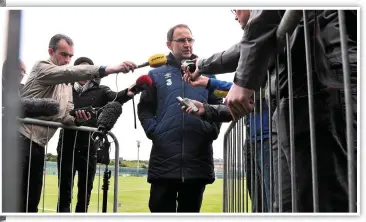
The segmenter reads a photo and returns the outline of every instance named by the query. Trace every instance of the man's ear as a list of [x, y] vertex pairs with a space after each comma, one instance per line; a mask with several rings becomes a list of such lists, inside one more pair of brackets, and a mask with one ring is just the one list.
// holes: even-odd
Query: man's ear
[[169, 49], [172, 50], [172, 42], [171, 41], [167, 41], [166, 44]]
[[53, 56], [54, 52], [52, 48], [49, 48], [48, 51], [49, 55], [52, 56]]

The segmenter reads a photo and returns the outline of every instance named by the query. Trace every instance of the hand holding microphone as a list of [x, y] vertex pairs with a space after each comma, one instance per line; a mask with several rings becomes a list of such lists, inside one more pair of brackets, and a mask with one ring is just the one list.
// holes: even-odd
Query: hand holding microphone
[[141, 92], [142, 91], [147, 89], [152, 86], [152, 79], [147, 75], [141, 75], [136, 81], [136, 82], [129, 87], [129, 91], [130, 91], [135, 95]]
[[127, 73], [134, 70], [137, 67], [135, 63], [129, 61], [125, 61], [120, 64], [121, 65], [113, 66], [107, 66], [105, 69], [105, 74], [117, 73], [121, 72], [123, 73]]
[[183, 60], [182, 63], [181, 68], [184, 74], [185, 78], [191, 80], [191, 81], [195, 81], [201, 74], [199, 72], [198, 67], [198, 63], [199, 59], [197, 58], [198, 59], [188, 60]]

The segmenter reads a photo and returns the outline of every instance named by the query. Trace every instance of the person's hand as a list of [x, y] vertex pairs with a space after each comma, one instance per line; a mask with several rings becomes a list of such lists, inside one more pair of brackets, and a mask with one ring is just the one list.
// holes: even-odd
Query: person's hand
[[127, 95], [132, 98], [132, 96], [133, 98], [135, 94], [129, 89], [128, 90]]
[[184, 74], [183, 79], [186, 82], [190, 85], [194, 87], [200, 86], [202, 87], [206, 87], [208, 83], [209, 79], [208, 77], [204, 76], [200, 76], [194, 81], [192, 81], [188, 74]]
[[253, 90], [241, 87], [233, 83], [232, 87], [231, 87], [225, 100], [226, 105], [227, 104], [232, 116], [234, 120], [237, 120], [253, 111], [254, 107], [254, 103], [253, 98], [254, 91]]
[[190, 99], [190, 100], [198, 109], [198, 111], [194, 112], [191, 107], [187, 107], [183, 105], [181, 107], [182, 110], [187, 113], [190, 114], [198, 116], [202, 115], [206, 112], [205, 111], [203, 103], [200, 102], [195, 100]]
[[193, 73], [189, 71], [189, 67], [183, 64], [182, 63], [181, 68], [184, 74], [187, 74], [188, 78], [192, 81], [196, 80], [201, 74], [199, 73], [198, 68], [198, 63], [199, 59], [197, 58], [192, 60], [193, 61], [195, 61], [196, 65], [196, 69]]
[[129, 61], [125, 61], [121, 63], [118, 67], [118, 72], [120, 72], [127, 73], [131, 71], [133, 72], [136, 67], [137, 69], [137, 65], [134, 63]]
[[91, 115], [90, 113], [83, 110], [78, 110], [75, 112], [76, 116], [76, 121], [81, 122], [87, 121], [87, 120], [91, 119]]

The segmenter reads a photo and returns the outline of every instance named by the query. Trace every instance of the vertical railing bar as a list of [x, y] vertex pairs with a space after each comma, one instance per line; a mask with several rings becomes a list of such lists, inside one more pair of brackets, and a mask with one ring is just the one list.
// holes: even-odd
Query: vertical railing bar
[[[244, 146], [243, 146], [245, 150], [244, 154], [245, 168], [245, 182], [243, 186], [245, 185], [245, 192], [246, 200], [245, 198], [246, 204], [245, 206], [246, 208], [245, 212], [249, 213], [249, 205], [248, 207], [249, 199], [249, 188], [247, 180], [248, 176], [248, 163], [247, 161], [248, 157], [248, 153], [249, 149], [248, 144], [246, 141], [248, 140], [248, 130], [245, 126], [245, 131], [246, 138], [245, 136]], [[244, 124], [246, 126], [248, 122], [248, 116], [247, 114]]]
[[312, 68], [311, 60], [310, 41], [310, 37], [308, 23], [308, 19], [307, 15], [306, 10], [303, 10], [304, 27], [305, 43], [306, 64], [307, 70], [308, 95], [309, 111], [310, 136], [311, 148], [311, 154], [312, 176], [312, 180], [313, 198], [314, 212], [318, 212], [319, 210], [318, 194], [317, 167], [316, 145], [315, 143], [316, 139], [315, 128], [314, 112], [313, 91]]
[[260, 147], [261, 153], [261, 157], [260, 155], [261, 163], [261, 189], [262, 207], [262, 212], [265, 212], [265, 196], [264, 191], [265, 187], [264, 176], [264, 172], [265, 168], [264, 163], [264, 156], [263, 137], [263, 114], [262, 93], [262, 88], [261, 86], [259, 94], [260, 100], [260, 119], [261, 139], [260, 137], [261, 143], [261, 149]]
[[272, 145], [272, 115], [271, 88], [271, 79], [269, 71], [267, 71], [268, 85], [268, 92], [269, 90], [268, 97], [268, 107], [269, 113], [268, 111], [269, 127], [269, 160], [269, 190], [269, 201], [270, 205], [269, 208], [269, 212], [273, 212], [273, 167]]
[[251, 122], [252, 124], [252, 119], [255, 119], [251, 116], [253, 115], [251, 112], [250, 116], [249, 129], [248, 138], [250, 149], [250, 159], [249, 159], [251, 164], [250, 165], [251, 170], [250, 171], [251, 185], [250, 183], [251, 189], [251, 197], [252, 207], [251, 212], [254, 213], [253, 209], [254, 203], [255, 205], [254, 201], [255, 197], [254, 199], [254, 165], [253, 157], [254, 149], [251, 136], [252, 129]]
[[233, 172], [232, 182], [233, 190], [232, 188], [233, 205], [233, 211], [235, 214], [236, 210], [236, 193], [235, 178], [236, 174], [235, 169], [235, 162], [236, 164], [235, 157], [235, 140], [236, 128], [235, 130], [236, 124], [233, 129], [232, 140], [232, 158], [232, 174]]
[[70, 184], [71, 188], [71, 211], [72, 213], [73, 205], [73, 199], [74, 191], [73, 193], [74, 183], [74, 162], [75, 158], [76, 144], [78, 133], [78, 131], [75, 131], [75, 136], [73, 150], [72, 160], [71, 177], [71, 186]]
[[294, 114], [293, 93], [292, 71], [292, 62], [291, 53], [290, 42], [289, 38], [290, 38], [288, 33], [286, 33], [286, 44], [287, 60], [288, 76], [288, 80], [289, 112], [289, 121], [290, 127], [289, 125], [290, 147], [290, 163], [291, 183], [292, 205], [292, 212], [298, 212], [297, 207], [297, 196], [296, 189], [297, 191], [295, 170], [296, 169], [295, 160], [295, 152], [294, 131]]
[[89, 132], [88, 148], [87, 157], [86, 175], [85, 186], [85, 204], [84, 208], [86, 213], [87, 212], [87, 208], [88, 202], [87, 204], [88, 198], [88, 187], [89, 171], [89, 167], [90, 151], [90, 144], [91, 132]]
[[[114, 185], [114, 193], [113, 208], [113, 212], [116, 213], [117, 213], [118, 197], [118, 192], [119, 174], [119, 161], [115, 161], [115, 173], [114, 178], [115, 176]], [[119, 158], [119, 149], [120, 149], [118, 140], [112, 132], [108, 132], [109, 136], [113, 139], [115, 147], [115, 159], [118, 160]]]
[[26, 213], [28, 212], [29, 198], [29, 194], [30, 178], [31, 167], [32, 155], [32, 147], [33, 141], [32, 143], [33, 127], [33, 123], [31, 126], [30, 144], [29, 158], [28, 169], [28, 173], [27, 186], [27, 190], [26, 207]]
[[[257, 143], [257, 109], [255, 104], [254, 109], [254, 143], [254, 154], [252, 154], [252, 156], [254, 163], [254, 179], [255, 183], [254, 192], [255, 206], [256, 212], [259, 212], [258, 207], [259, 207], [258, 204], [258, 185], [259, 187], [257, 171], [258, 167], [257, 154], [257, 148], [258, 150]], [[255, 92], [253, 96], [255, 102], [257, 101], [256, 94]], [[252, 141], [252, 138], [251, 139]]]
[[241, 123], [242, 121], [242, 117], [238, 122], [238, 135], [239, 139], [237, 145], [237, 149], [238, 153], [237, 157], [238, 161], [238, 191], [239, 201], [238, 212], [242, 212], [242, 211], [241, 207], [243, 202], [242, 197], [241, 183], [242, 175], [241, 171], [242, 167], [241, 151], [242, 131], [242, 127]]
[[58, 185], [58, 201], [57, 208], [57, 212], [60, 212], [60, 207], [59, 209], [60, 203], [60, 191], [61, 187], [62, 173], [62, 169], [63, 153], [64, 137], [64, 131], [62, 130], [60, 131], [61, 137], [61, 155], [60, 162], [58, 180], [59, 178]]
[[229, 212], [232, 212], [232, 158], [232, 130], [231, 130], [229, 135], [229, 139], [228, 144], [229, 144], [228, 167], [228, 200]]
[[223, 199], [222, 198], [223, 204], [223, 212], [226, 213], [227, 211], [226, 194], [227, 187], [226, 184], [227, 180], [226, 179], [226, 173], [227, 175], [226, 168], [227, 162], [226, 158], [227, 154], [227, 134], [224, 135], [223, 152], [223, 160], [224, 158], [223, 167]]
[[279, 56], [277, 53], [276, 62], [276, 89], [277, 115], [277, 138], [278, 158], [278, 184], [278, 206], [279, 212], [282, 212], [282, 164], [281, 151], [282, 153], [281, 147], [280, 132], [279, 128], [280, 129], [279, 125], [281, 124], [280, 121], [280, 115], [281, 117], [280, 110], [280, 96], [279, 77]]
[[233, 138], [234, 132], [232, 129], [231, 135], [230, 146], [231, 150], [230, 155], [230, 186], [231, 184], [230, 189], [231, 208], [231, 212], [234, 212], [234, 178], [233, 180], [234, 174], [233, 157], [233, 148], [234, 150], [233, 143]]
[[236, 214], [237, 210], [237, 185], [236, 187], [237, 179], [237, 163], [236, 159], [237, 153], [236, 147], [237, 137], [237, 129], [238, 125], [236, 123], [234, 127], [233, 138], [233, 168], [233, 182], [234, 188], [233, 192], [234, 198], [234, 211]]
[[352, 107], [351, 88], [349, 60], [348, 49], [347, 35], [345, 17], [343, 10], [338, 10], [340, 35], [341, 44], [342, 60], [343, 68], [344, 90], [345, 97], [346, 117], [347, 146], [348, 176], [348, 180], [349, 200], [348, 198], [349, 206], [349, 212], [356, 212], [356, 194], [355, 187], [356, 187], [354, 183], [356, 182], [355, 175], [354, 159], [353, 136], [352, 124]]
[[[45, 151], [44, 164], [43, 181], [43, 195], [42, 200], [43, 198], [42, 203], [43, 201], [42, 206], [42, 213], [44, 213], [45, 194], [46, 186], [46, 180], [47, 166], [46, 168], [47, 164], [46, 165], [47, 161], [47, 157], [48, 147], [48, 142], [45, 146]], [[49, 138], [49, 127], [47, 127], [47, 141], [50, 141], [48, 140]]]

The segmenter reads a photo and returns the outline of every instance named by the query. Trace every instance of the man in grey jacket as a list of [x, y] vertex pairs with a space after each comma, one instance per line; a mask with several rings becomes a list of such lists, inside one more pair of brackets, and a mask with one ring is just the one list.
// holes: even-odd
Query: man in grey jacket
[[[60, 110], [57, 115], [49, 117], [42, 117], [38, 119], [60, 122], [66, 125], [72, 125], [77, 120], [84, 121], [90, 119], [90, 114], [80, 111], [76, 113], [77, 119], [68, 114], [73, 108], [72, 87], [70, 83], [85, 80], [91, 80], [97, 78], [102, 78], [110, 74], [122, 72], [126, 73], [137, 68], [135, 64], [127, 61], [115, 66], [101, 66], [91, 65], [69, 66], [70, 61], [73, 55], [73, 41], [67, 35], [57, 34], [50, 39], [48, 52], [51, 57], [47, 60], [39, 61], [34, 65], [24, 86], [21, 93], [21, 97], [26, 98], [50, 98], [59, 102]], [[25, 124], [21, 124], [19, 129], [21, 142], [20, 142], [23, 155], [21, 158], [23, 171], [22, 180], [22, 189], [21, 191], [23, 200], [22, 202], [22, 212], [37, 212], [42, 188], [42, 179], [44, 163], [45, 147], [49, 140], [54, 134], [56, 129], [33, 125]]]

